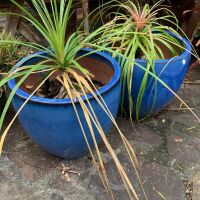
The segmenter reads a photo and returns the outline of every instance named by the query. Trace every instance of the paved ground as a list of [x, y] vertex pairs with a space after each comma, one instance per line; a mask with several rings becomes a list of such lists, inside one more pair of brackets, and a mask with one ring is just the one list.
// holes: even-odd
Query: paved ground
[[[180, 104], [175, 99], [171, 105], [165, 110], [155, 117], [147, 120], [139, 124], [135, 122], [134, 125], [135, 129], [133, 129], [130, 123], [124, 119], [117, 119], [120, 127], [136, 150], [139, 162], [139, 166], [143, 184], [149, 200], [158, 200], [162, 199], [171, 200], [200, 200], [200, 126], [190, 112], [183, 109], [179, 111], [175, 110]], [[5, 145], [4, 152], [0, 160], [0, 200], [27, 200], [95, 200], [110, 199], [105, 192], [98, 176], [88, 157], [72, 161], [63, 160], [50, 155], [42, 150], [27, 137], [20, 127], [17, 121], [12, 128], [7, 138]], [[103, 155], [111, 184], [116, 200], [127, 200], [128, 198], [123, 186], [120, 182], [112, 161], [102, 146]], [[182, 87], [180, 94], [200, 117], [200, 95], [199, 84], [197, 80], [196, 84], [187, 84]], [[138, 193], [141, 192], [138, 186], [138, 183], [125, 154], [124, 149], [120, 140], [116, 134], [116, 130], [113, 129], [109, 136], [109, 140], [114, 147], [120, 159], [124, 164], [128, 170], [129, 175], [133, 181]], [[63, 165], [74, 171], [79, 172], [80, 176], [75, 173], [70, 173], [68, 178], [61, 174]], [[195, 71], [192, 77], [192, 82], [200, 77], [200, 72]], [[144, 199], [143, 195], [139, 196]]]

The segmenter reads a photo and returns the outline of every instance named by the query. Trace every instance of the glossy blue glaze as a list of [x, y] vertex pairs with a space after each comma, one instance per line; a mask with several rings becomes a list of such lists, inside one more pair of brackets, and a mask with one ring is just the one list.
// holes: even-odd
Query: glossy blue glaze
[[[37, 143], [44, 149], [50, 153], [60, 157], [71, 159], [80, 157], [88, 153], [88, 149], [75, 113], [70, 99], [50, 99], [33, 96], [19, 114], [19, 120], [26, 133]], [[113, 116], [116, 117], [118, 110], [120, 99], [120, 95], [121, 87], [119, 79], [120, 77], [120, 69], [117, 62], [105, 53], [98, 52], [88, 56], [107, 63], [110, 67], [114, 69], [114, 74], [109, 83], [99, 89], [98, 91], [101, 95], [106, 103]], [[105, 133], [107, 133], [112, 126], [112, 122], [94, 98], [89, 93], [87, 96], [102, 126]], [[22, 104], [29, 95], [20, 89], [18, 89], [12, 101], [14, 108], [17, 111]], [[93, 141], [81, 108], [79, 103], [77, 101], [76, 106], [81, 121], [87, 136], [89, 142], [92, 147], [94, 146]], [[29, 56], [17, 63], [16, 67], [31, 64], [42, 58], [32, 58]], [[94, 128], [95, 135], [98, 142], [102, 141], [101, 140], [100, 136], [96, 129]], [[15, 85], [15, 81], [11, 80], [8, 84], [11, 90], [12, 90]], [[84, 54], [90, 51], [90, 49], [83, 49], [78, 53]], [[86, 99], [82, 97], [86, 104]], [[44, 54], [40, 52], [39, 54]]]
[[[175, 92], [179, 90], [187, 71], [190, 63], [191, 57], [191, 45], [189, 41], [184, 38], [178, 36], [169, 32], [172, 35], [181, 41], [185, 47], [185, 51], [179, 56], [172, 59], [158, 60], [155, 61], [155, 74], [164, 82]], [[140, 109], [139, 118], [143, 118], [153, 114], [157, 113], [167, 105], [171, 101], [174, 96], [169, 90], [158, 81], [157, 81], [155, 85], [155, 79], [150, 74], [148, 77], [147, 84]], [[131, 94], [132, 95], [134, 111], [133, 109], [133, 117], [136, 117], [136, 103], [139, 91], [144, 74], [144, 70], [139, 67], [140, 66], [135, 65], [134, 67], [133, 74]], [[126, 112], [129, 113], [129, 106], [128, 93], [126, 90], [124, 107]], [[141, 66], [146, 67], [146, 60], [136, 59], [135, 61]], [[156, 103], [154, 105], [154, 98]], [[156, 100], [155, 97], [156, 95]]]

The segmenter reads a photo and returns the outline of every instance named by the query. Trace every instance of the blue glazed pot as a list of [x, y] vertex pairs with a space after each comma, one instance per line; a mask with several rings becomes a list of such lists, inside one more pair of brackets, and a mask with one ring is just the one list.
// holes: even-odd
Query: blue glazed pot
[[[191, 45], [189, 41], [170, 32], [169, 33], [182, 42], [185, 47], [185, 51], [179, 56], [172, 59], [159, 60], [155, 60], [155, 74], [164, 82], [175, 92], [179, 90], [187, 71], [190, 63], [191, 57]], [[157, 80], [155, 85], [155, 79], [149, 74], [147, 81], [147, 83], [141, 105], [139, 114], [139, 118], [141, 119], [157, 113], [167, 105], [168, 105], [174, 96], [169, 90], [158, 81]], [[138, 95], [141, 85], [142, 81], [145, 71], [136, 65], [134, 66], [133, 75], [131, 93], [133, 101], [133, 117], [136, 117], [136, 104]], [[127, 114], [129, 112], [129, 102], [128, 93], [126, 90], [125, 95], [124, 108]], [[134, 61], [145, 68], [148, 61], [140, 59], [135, 59]]]
[[[88, 149], [70, 99], [69, 98], [63, 99], [56, 99], [44, 98], [33, 96], [28, 102], [19, 115], [19, 120], [26, 133], [37, 143], [44, 149], [50, 153], [60, 157], [71, 159], [77, 158], [85, 155], [88, 153]], [[118, 110], [120, 99], [120, 95], [121, 87], [119, 79], [120, 77], [120, 69], [118, 63], [108, 55], [104, 53], [98, 52], [97, 53], [91, 54], [88, 57], [96, 59], [108, 65], [114, 72], [109, 82], [98, 90], [108, 107], [113, 116], [116, 117]], [[112, 122], [91, 94], [88, 94], [87, 96], [105, 133], [107, 133], [112, 126]], [[14, 108], [17, 111], [24, 101], [28, 98], [29, 94], [20, 89], [18, 89], [12, 101]], [[93, 141], [81, 108], [79, 102], [76, 102], [76, 106], [81, 121], [89, 142], [92, 147], [94, 147]], [[15, 65], [19, 67], [23, 65], [33, 64], [41, 58], [35, 58], [28, 56]], [[15, 87], [15, 80], [10, 80], [8, 84], [11, 90]], [[94, 129], [95, 135], [98, 142], [101, 142], [101, 138], [96, 129]], [[83, 49], [78, 53], [82, 55], [91, 51], [90, 49]], [[86, 98], [82, 96], [82, 98], [87, 105]], [[43, 54], [41, 51], [36, 54]]]

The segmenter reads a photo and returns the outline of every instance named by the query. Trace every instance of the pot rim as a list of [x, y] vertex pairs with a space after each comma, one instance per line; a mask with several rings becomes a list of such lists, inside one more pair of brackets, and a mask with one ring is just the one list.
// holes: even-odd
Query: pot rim
[[[117, 62], [117, 61], [107, 54], [102, 52], [95, 52], [92, 54], [96, 54], [99, 56], [104, 58], [110, 62], [113, 68], [114, 72], [113, 76], [112, 77], [108, 83], [100, 88], [94, 93], [98, 96], [103, 94], [110, 90], [119, 80], [120, 78], [120, 68], [118, 63]], [[45, 104], [71, 104], [72, 102], [70, 98], [58, 99], [48, 98], [40, 97], [33, 95], [30, 99], [29, 101]], [[40, 55], [46, 53], [44, 52], [36, 52], [36, 53], [29, 55], [25, 57], [16, 64], [15, 67], [17, 68], [21, 66], [35, 55]], [[23, 90], [19, 88], [18, 88], [15, 94], [23, 99], [27, 99], [30, 95]], [[11, 90], [15, 87], [16, 84], [14, 79], [8, 81], [8, 85]], [[81, 96], [82, 100], [85, 101], [88, 99], [90, 99], [94, 98], [92, 94], [90, 93], [85, 95], [87, 96]], [[88, 52], [92, 52], [93, 50], [89, 48], [84, 48], [80, 50], [83, 51]], [[74, 101], [74, 103], [80, 102], [79, 101], [77, 97]]]
[[[188, 39], [187, 39], [176, 34], [168, 30], [165, 31], [167, 32], [171, 35], [183, 42], [185, 45], [185, 50], [181, 55], [174, 57], [170, 59], [163, 59], [155, 60], [154, 62], [155, 64], [159, 63], [160, 64], [169, 62], [170, 63], [178, 61], [183, 59], [189, 55], [190, 53], [191, 55], [191, 51], [192, 49], [191, 44]], [[140, 63], [146, 63], [147, 61], [148, 60], [136, 58], [135, 60], [136, 64], [137, 62]]]

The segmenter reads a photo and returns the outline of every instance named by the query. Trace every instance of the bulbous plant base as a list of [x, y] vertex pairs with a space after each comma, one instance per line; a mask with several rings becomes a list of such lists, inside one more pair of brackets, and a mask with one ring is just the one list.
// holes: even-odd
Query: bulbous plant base
[[[168, 105], [174, 96], [165, 86], [150, 75], [148, 77], [147, 82], [140, 109], [136, 110], [137, 104], [137, 100], [142, 81], [144, 74], [144, 70], [135, 64], [133, 72], [132, 85], [131, 94], [133, 101], [133, 111], [132, 115], [135, 119], [137, 117], [140, 119], [145, 118], [149, 116], [157, 114], [160, 111], [167, 105]], [[171, 59], [159, 60], [155, 60], [155, 75], [160, 79], [175, 92], [179, 90], [186, 74], [190, 63], [191, 57], [191, 45], [189, 41], [170, 32], [168, 33], [171, 34], [179, 40], [185, 47], [185, 51], [179, 56], [175, 57]], [[123, 106], [126, 113], [129, 114], [129, 102], [128, 93], [126, 90], [125, 99], [124, 106]], [[145, 68], [148, 61], [140, 59], [136, 59], [137, 63]], [[138, 117], [136, 113], [139, 113]]]
[[[33, 96], [28, 102], [19, 115], [19, 120], [26, 133], [38, 144], [44, 149], [50, 153], [63, 158], [71, 159], [78, 158], [87, 154], [88, 152], [88, 148], [75, 113], [70, 99], [50, 99]], [[117, 62], [109, 56], [104, 53], [99, 52], [88, 55], [90, 62], [86, 60], [84, 63], [84, 67], [88, 67], [95, 77], [103, 77], [102, 81], [106, 79], [106, 84], [102, 87], [97, 90], [103, 98], [113, 116], [116, 117], [118, 110], [120, 99], [120, 92], [121, 88], [119, 79], [120, 77], [120, 69]], [[105, 133], [107, 133], [112, 126], [112, 122], [105, 112], [91, 94], [88, 94], [87, 96]], [[79, 102], [76, 102], [76, 107], [78, 111], [80, 119], [87, 136], [88, 141], [93, 148], [94, 144], [89, 129]], [[29, 94], [21, 89], [18, 89], [12, 103], [16, 112], [24, 101], [28, 98]], [[28, 56], [18, 63], [16, 67], [32, 64], [42, 58], [31, 58]], [[101, 137], [94, 126], [94, 131], [97, 142], [101, 142]], [[8, 84], [11, 90], [15, 87], [15, 80], [11, 80]], [[79, 52], [82, 55], [92, 51], [89, 49], [84, 49]], [[82, 98], [87, 106], [86, 98], [82, 96]], [[95, 63], [90, 63], [93, 59]], [[43, 54], [41, 51], [39, 54]]]

